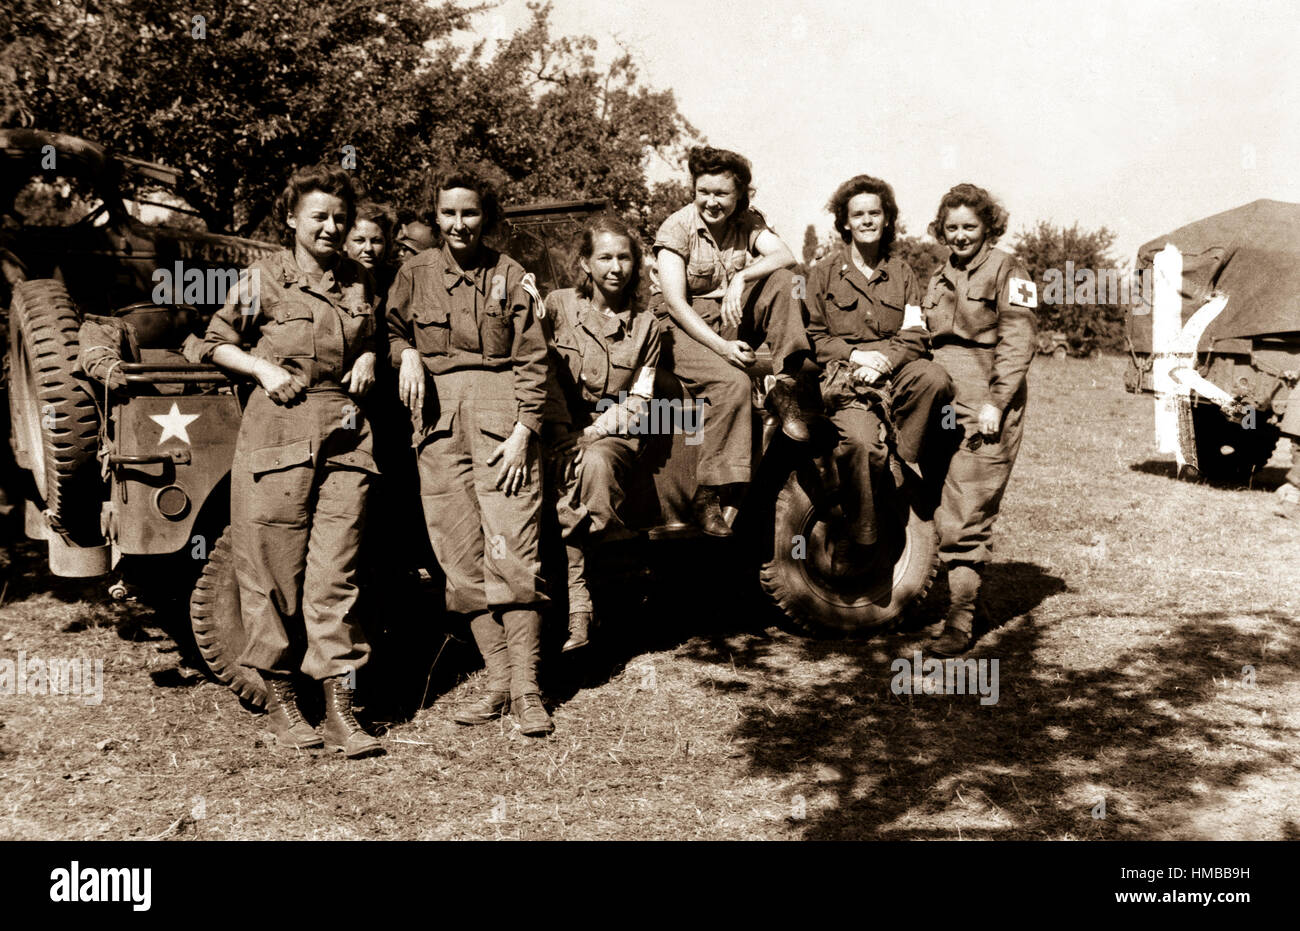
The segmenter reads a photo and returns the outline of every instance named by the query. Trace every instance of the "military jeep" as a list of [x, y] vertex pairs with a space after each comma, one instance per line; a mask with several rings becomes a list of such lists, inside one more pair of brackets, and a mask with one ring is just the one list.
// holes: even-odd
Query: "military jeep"
[[[1300, 204], [1262, 199], [1191, 223], [1140, 246], [1137, 258], [1138, 274], [1150, 281], [1157, 254], [1172, 244], [1181, 255], [1181, 280], [1173, 282], [1184, 328], [1194, 315], [1218, 299], [1227, 301], [1200, 334], [1189, 331], [1186, 349], [1195, 371], [1204, 381], [1181, 404], [1178, 444], [1182, 458], [1207, 478], [1236, 482], [1246, 481], [1271, 458], [1300, 373]], [[1130, 362], [1124, 381], [1130, 392], [1154, 391], [1153, 367], [1160, 357], [1153, 344], [1151, 287], [1142, 287], [1142, 297], [1128, 317]], [[1300, 432], [1298, 418], [1290, 432]]]
[[[171, 168], [113, 155], [93, 143], [61, 134], [0, 129], [0, 255], [6, 276], [10, 342], [7, 357], [11, 445], [17, 465], [32, 476], [25, 520], [29, 536], [48, 541], [52, 573], [68, 577], [140, 576], [146, 585], [177, 584], [188, 594], [190, 621], [198, 648], [212, 675], [254, 706], [264, 702], [264, 685], [255, 673], [237, 664], [245, 639], [229, 538], [229, 473], [249, 381], [235, 381], [184, 352], [226, 296], [222, 286], [159, 292], [160, 273], [174, 271], [234, 283], [234, 273], [279, 246], [194, 229], [192, 223], [147, 224], [131, 213], [128, 203], [182, 210], [165, 192], [177, 177]], [[819, 421], [812, 445], [792, 444], [769, 417], [756, 432], [755, 479], [746, 497], [729, 508], [738, 548], [768, 599], [803, 631], [840, 636], [873, 632], [892, 622], [909, 602], [926, 593], [936, 570], [936, 543], [932, 522], [916, 503], [916, 478], [894, 458], [882, 479], [880, 541], [867, 563], [846, 574], [831, 565], [837, 529], [833, 429]], [[605, 201], [576, 201], [509, 207], [494, 243], [521, 261], [545, 291], [573, 284], [578, 232], [584, 219], [606, 208]], [[682, 430], [667, 430], [651, 439], [642, 483], [628, 497], [629, 526], [659, 540], [688, 535], [698, 448]], [[110, 367], [121, 376], [114, 391], [78, 368], [79, 332], [87, 316], [132, 320], [133, 351]], [[705, 401], [686, 397], [672, 375], [661, 372], [661, 394], [680, 411], [698, 414]], [[762, 420], [762, 396], [771, 360], [761, 351], [754, 396], [756, 420]], [[157, 201], [134, 200], [140, 189], [162, 191]]]

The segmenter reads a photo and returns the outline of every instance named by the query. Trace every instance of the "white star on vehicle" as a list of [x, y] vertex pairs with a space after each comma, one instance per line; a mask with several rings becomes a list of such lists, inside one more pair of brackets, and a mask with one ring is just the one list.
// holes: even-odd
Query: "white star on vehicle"
[[164, 415], [149, 415], [149, 417], [163, 428], [161, 436], [158, 441], [159, 446], [172, 436], [181, 440], [187, 444], [191, 443], [187, 430], [188, 425], [198, 419], [200, 415], [185, 415], [180, 413], [177, 404], [173, 401], [170, 411]]

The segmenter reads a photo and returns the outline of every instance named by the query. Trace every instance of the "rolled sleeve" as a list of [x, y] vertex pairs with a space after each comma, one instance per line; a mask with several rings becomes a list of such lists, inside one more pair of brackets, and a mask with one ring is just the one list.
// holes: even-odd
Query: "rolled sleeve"
[[679, 210], [664, 220], [659, 228], [651, 250], [657, 255], [661, 249], [666, 249], [681, 257], [685, 261], [689, 261], [691, 252], [690, 243], [691, 231], [683, 211]]
[[243, 348], [251, 342], [251, 335], [259, 329], [263, 320], [263, 296], [261, 280], [265, 271], [259, 266], [253, 266], [242, 271], [236, 284], [227, 295], [225, 303], [212, 317], [207, 328], [199, 357], [204, 362], [211, 362], [214, 351], [222, 345], [234, 345]]

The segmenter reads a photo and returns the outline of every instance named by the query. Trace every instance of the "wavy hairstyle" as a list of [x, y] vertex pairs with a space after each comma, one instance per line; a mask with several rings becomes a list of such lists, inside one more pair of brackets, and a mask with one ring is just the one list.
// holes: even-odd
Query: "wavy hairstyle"
[[426, 221], [433, 227], [439, 246], [442, 241], [441, 231], [437, 223], [437, 196], [443, 190], [462, 189], [473, 191], [478, 197], [483, 215], [483, 221], [481, 226], [482, 236], [485, 240], [498, 226], [502, 217], [502, 209], [496, 186], [488, 177], [473, 168], [457, 167], [432, 178], [428, 184], [426, 200], [428, 206]]
[[996, 242], [1007, 230], [1009, 214], [988, 191], [970, 183], [962, 183], [951, 188], [942, 198], [934, 220], [928, 226], [929, 233], [940, 243], [946, 245], [943, 228], [948, 212], [959, 207], [969, 207], [985, 227], [988, 244]]
[[393, 252], [395, 245], [395, 217], [388, 206], [371, 201], [364, 201], [357, 205], [352, 227], [358, 223], [364, 221], [373, 223], [380, 229], [384, 237], [384, 251], [379, 260], [384, 262]]
[[[633, 269], [628, 282], [624, 288], [624, 294], [630, 297], [636, 294], [640, 284], [643, 261], [643, 249], [638, 236], [622, 219], [613, 214], [605, 213], [592, 218], [584, 225], [580, 239], [579, 254], [583, 259], [590, 260], [594, 252], [594, 241], [597, 234], [606, 233], [622, 236], [628, 239], [633, 257]], [[588, 299], [592, 297], [594, 286], [590, 275], [580, 275], [576, 289], [579, 295]]]
[[892, 187], [886, 181], [862, 173], [846, 181], [838, 187], [827, 204], [827, 209], [834, 216], [834, 225], [844, 243], [852, 242], [852, 235], [848, 225], [848, 204], [855, 197], [862, 194], [875, 194], [880, 200], [886, 225], [882, 231], [879, 250], [881, 258], [888, 258], [895, 237], [898, 208]]
[[347, 209], [346, 228], [350, 228], [354, 221], [357, 199], [354, 184], [348, 172], [340, 167], [327, 164], [321, 164], [294, 171], [281, 194], [277, 198], [272, 211], [282, 244], [292, 247], [295, 232], [287, 225], [288, 218], [294, 214], [302, 197], [317, 190], [341, 198]]
[[733, 151], [705, 146], [697, 146], [690, 149], [688, 153], [688, 168], [692, 181], [692, 191], [699, 177], [707, 175], [731, 174], [737, 187], [737, 204], [735, 215], [741, 215], [749, 208], [752, 191], [752, 167], [748, 159]]

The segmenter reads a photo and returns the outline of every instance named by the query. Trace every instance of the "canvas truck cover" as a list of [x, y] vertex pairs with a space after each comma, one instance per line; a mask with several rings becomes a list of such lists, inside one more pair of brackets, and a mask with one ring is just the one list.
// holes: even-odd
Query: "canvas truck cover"
[[[1182, 317], [1184, 324], [1213, 291], [1229, 295], [1226, 308], [1207, 328], [1198, 345], [1198, 351], [1207, 351], [1219, 340], [1255, 338], [1262, 335], [1300, 332], [1300, 204], [1262, 199], [1188, 224], [1148, 242], [1138, 250], [1137, 270], [1149, 275], [1155, 254], [1171, 242], [1183, 254]], [[1149, 304], [1137, 305], [1129, 319], [1133, 349], [1138, 352], [1151, 352], [1151, 317]]]

